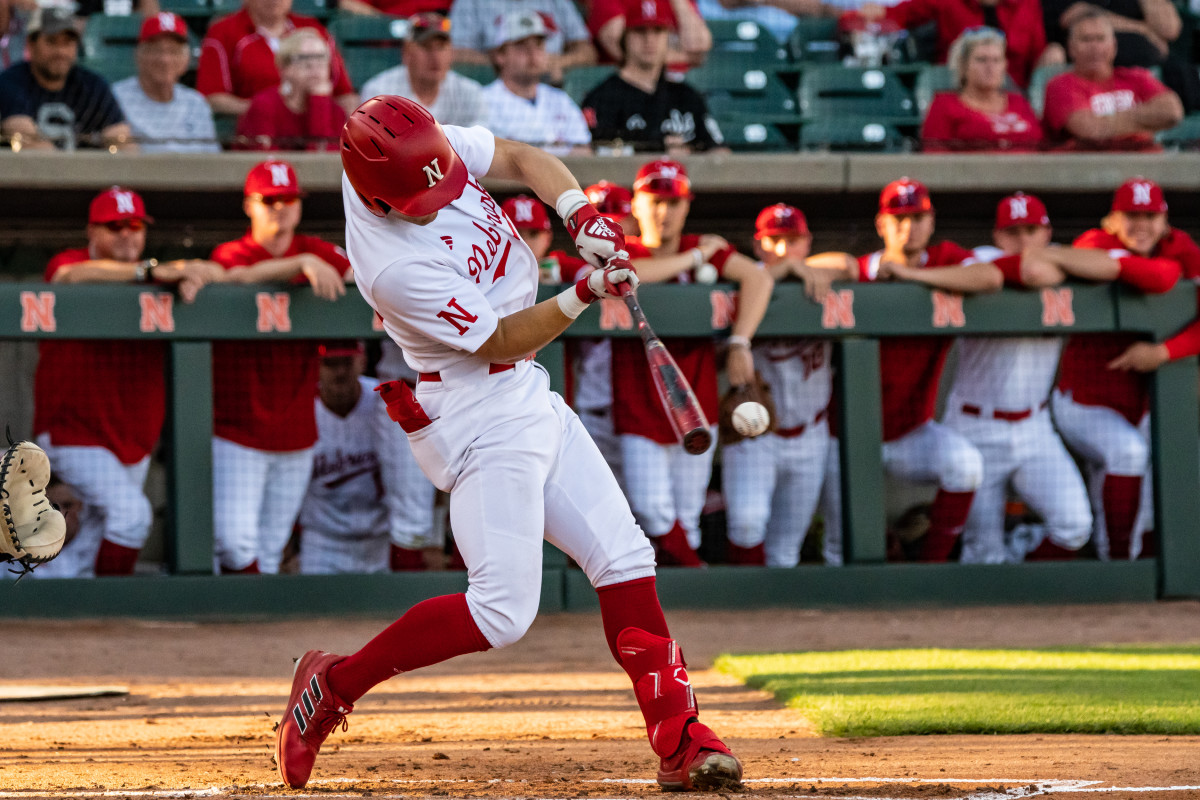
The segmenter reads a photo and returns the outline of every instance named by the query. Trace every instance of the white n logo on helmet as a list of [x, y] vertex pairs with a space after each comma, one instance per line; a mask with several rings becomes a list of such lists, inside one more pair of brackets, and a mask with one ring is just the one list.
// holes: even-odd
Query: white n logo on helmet
[[1010, 207], [1009, 216], [1013, 219], [1024, 219], [1028, 217], [1028, 198], [1024, 197], [1014, 197], [1009, 200]]
[[656, 18], [657, 6], [655, 0], [643, 0], [642, 5], [642, 14], [644, 18], [651, 19]]
[[1133, 200], [1134, 205], [1151, 205], [1151, 184], [1143, 182], [1135, 182], [1132, 184]]
[[131, 214], [135, 213], [135, 209], [132, 192], [114, 192], [114, 196], [116, 203], [118, 213], [125, 214]]
[[516, 221], [525, 222], [529, 222], [533, 221], [533, 200], [516, 200], [514, 206]]
[[438, 159], [434, 158], [430, 163], [430, 165], [421, 167], [428, 181], [428, 188], [433, 188], [438, 180], [442, 180], [444, 176], [438, 163]]
[[268, 168], [270, 172], [273, 186], [281, 187], [287, 187], [291, 185], [288, 165], [284, 164], [269, 164]]

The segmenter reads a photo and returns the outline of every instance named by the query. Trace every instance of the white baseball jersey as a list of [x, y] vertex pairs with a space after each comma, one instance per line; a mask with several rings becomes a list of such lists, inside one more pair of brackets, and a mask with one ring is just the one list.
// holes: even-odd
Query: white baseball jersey
[[[538, 263], [529, 249], [493, 198], [470, 176], [461, 196], [439, 211], [435, 224], [421, 225], [375, 217], [363, 206], [343, 173], [343, 196], [347, 219], [347, 250], [354, 269], [355, 281], [367, 302], [381, 315], [385, 331], [403, 350], [407, 364], [419, 372], [441, 371], [468, 359], [493, 334], [500, 318], [534, 304], [538, 283]], [[487, 175], [495, 150], [495, 136], [484, 127], [463, 128], [443, 126], [446, 135], [471, 176]]]
[[831, 344], [828, 340], [808, 339], [790, 340], [782, 339], [762, 342], [753, 346], [754, 363], [770, 388], [775, 406], [777, 428], [788, 429], [811, 424], [828, 406], [832, 392]]
[[581, 110], [565, 91], [540, 83], [533, 102], [511, 93], [499, 79], [484, 87], [483, 93], [488, 110], [488, 127], [495, 135], [535, 145], [555, 155], [565, 155], [576, 145], [586, 146], [591, 144], [591, 134]]

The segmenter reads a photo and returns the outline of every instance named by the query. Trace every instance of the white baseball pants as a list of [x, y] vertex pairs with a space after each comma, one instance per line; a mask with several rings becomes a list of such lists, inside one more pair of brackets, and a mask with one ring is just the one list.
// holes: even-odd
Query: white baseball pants
[[689, 544], [694, 550], [700, 546], [701, 538], [699, 524], [706, 498], [716, 444], [716, 427], [712, 431], [712, 444], [705, 453], [698, 455], [688, 454], [679, 443], [664, 445], [639, 435], [621, 434], [620, 438], [625, 471], [625, 483], [628, 502], [638, 522], [648, 535], [655, 537], [668, 533], [677, 520], [685, 530]]
[[382, 535], [351, 537], [307, 527], [302, 529], [300, 536], [299, 570], [301, 574], [377, 573], [390, 571], [390, 545], [388, 536]]
[[398, 486], [387, 486], [388, 493], [395, 492], [396, 502], [389, 502], [390, 538], [392, 544], [407, 549], [419, 549], [430, 546], [441, 546], [441, 540], [434, 541], [434, 506], [436, 489], [426, 477], [408, 447], [402, 442], [395, 458]]
[[624, 468], [620, 436], [615, 433], [611, 406], [601, 409], [581, 409], [577, 411], [580, 420], [606, 461], [624, 492]]
[[843, 552], [843, 518], [840, 461], [840, 442], [838, 438], [831, 436], [824, 465], [825, 473], [819, 502], [819, 506], [823, 519], [823, 555], [825, 564], [829, 566], [840, 566], [844, 565]]

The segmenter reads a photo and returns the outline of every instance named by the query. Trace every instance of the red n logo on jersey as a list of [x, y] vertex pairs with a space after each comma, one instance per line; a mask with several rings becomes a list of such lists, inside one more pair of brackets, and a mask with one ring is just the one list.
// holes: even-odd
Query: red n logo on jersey
[[633, 325], [631, 314], [628, 307], [623, 300], [615, 298], [606, 298], [600, 302], [600, 330], [612, 330], [616, 329], [627, 330], [632, 329]]
[[[465, 334], [469, 329], [469, 324], [477, 321], [479, 317], [465, 310], [458, 302], [456, 298], [452, 298], [447, 304], [449, 308], [453, 309], [459, 313], [445, 310], [438, 312], [437, 316], [453, 325], [457, 330], [460, 336]], [[460, 322], [464, 322], [468, 324], [460, 324]]]
[[715, 290], [710, 293], [710, 302], [712, 311], [711, 322], [713, 328], [719, 330], [730, 326], [736, 314], [737, 300], [736, 293], [719, 290]]
[[54, 312], [55, 300], [55, 293], [47, 291], [42, 292], [22, 291], [20, 295], [20, 301], [22, 309], [21, 330], [27, 332], [41, 331], [46, 332], [54, 332], [56, 328], [56, 320]]
[[141, 292], [139, 296], [140, 314], [140, 331], [145, 332], [152, 332], [157, 331], [172, 332], [176, 329], [173, 317], [173, 297], [170, 293], [148, 292]]
[[963, 327], [965, 323], [965, 315], [963, 309], [963, 299], [961, 295], [954, 294], [932, 289], [931, 294], [933, 310], [932, 324], [935, 328], [954, 327]]
[[1073, 294], [1071, 288], [1044, 288], [1041, 292], [1043, 326], [1073, 326], [1075, 322], [1072, 302]]
[[831, 291], [823, 299], [822, 327], [827, 329], [840, 328], [854, 328], [856, 324], [853, 311], [853, 290], [847, 289]]
[[282, 292], [274, 293], [260, 292], [255, 295], [258, 312], [257, 327], [258, 332], [289, 332], [291, 328], [290, 313], [289, 309], [290, 299], [289, 294]]

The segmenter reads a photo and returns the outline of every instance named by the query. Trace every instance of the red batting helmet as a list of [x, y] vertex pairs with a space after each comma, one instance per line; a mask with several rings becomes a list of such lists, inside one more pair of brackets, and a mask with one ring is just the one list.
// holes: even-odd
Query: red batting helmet
[[409, 217], [421, 217], [436, 212], [460, 196], [468, 178], [467, 170], [432, 115], [418, 103], [397, 96], [383, 95], [368, 99], [353, 112], [342, 131], [341, 148], [343, 167], [351, 184], [368, 210], [376, 216], [384, 217], [391, 208]]

